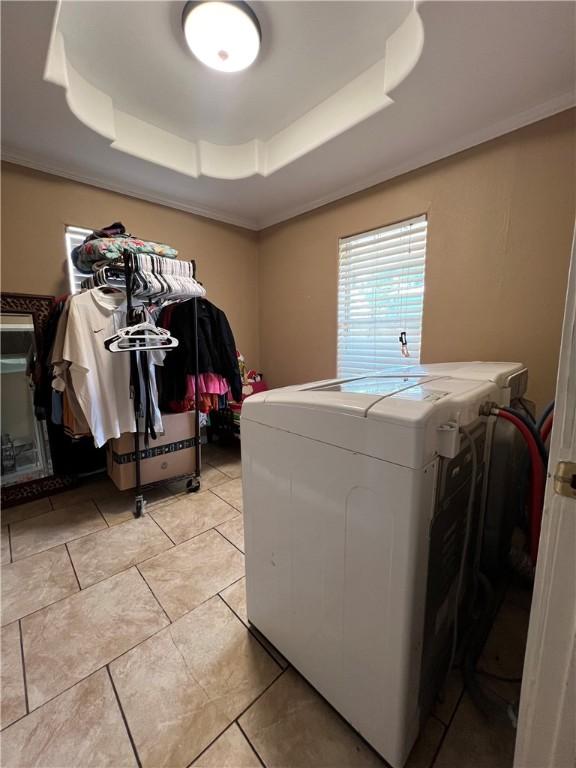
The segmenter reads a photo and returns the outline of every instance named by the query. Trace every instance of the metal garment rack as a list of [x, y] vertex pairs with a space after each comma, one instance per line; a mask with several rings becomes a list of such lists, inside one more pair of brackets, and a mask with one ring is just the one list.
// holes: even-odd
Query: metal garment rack
[[[194, 476], [187, 481], [187, 492], [195, 492], [200, 489], [201, 459], [199, 377], [197, 296], [188, 300], [193, 301], [192, 326], [192, 331], [194, 342], [194, 369], [193, 373], [195, 386], [194, 403], [194, 437], [195, 457]], [[136, 428], [134, 436], [135, 476], [136, 474], [134, 517], [141, 517], [145, 510], [145, 501], [142, 487], [141, 472], [140, 436], [138, 426], [140, 417], [139, 404], [133, 396]], [[127, 321], [128, 326], [136, 324], [132, 293], [133, 271], [131, 253], [124, 251], [123, 256], [126, 285]], [[133, 377], [138, 375], [137, 350], [130, 350], [130, 360], [131, 384], [134, 396]], [[196, 277], [196, 261], [191, 259], [192, 269], [192, 277]]]

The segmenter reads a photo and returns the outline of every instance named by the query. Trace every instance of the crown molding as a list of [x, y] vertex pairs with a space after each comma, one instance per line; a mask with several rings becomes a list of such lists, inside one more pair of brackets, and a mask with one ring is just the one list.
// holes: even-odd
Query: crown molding
[[146, 190], [132, 187], [127, 185], [112, 183], [103, 178], [87, 173], [82, 173], [55, 166], [39, 159], [24, 155], [7, 147], [2, 146], [2, 161], [22, 166], [44, 173], [64, 178], [151, 203], [167, 207], [226, 224], [254, 231], [258, 229], [255, 220], [228, 214], [217, 209], [206, 207], [193, 203], [184, 203], [170, 199], [169, 197], [156, 195]]
[[282, 213], [259, 219], [231, 215], [219, 210], [206, 207], [193, 203], [183, 203], [164, 196], [155, 195], [145, 190], [110, 182], [105, 179], [86, 173], [73, 172], [25, 155], [5, 147], [2, 148], [2, 160], [18, 165], [148, 202], [253, 231], [259, 231], [304, 214], [407, 173], [509, 133], [576, 106], [576, 96], [570, 91], [533, 108], [458, 140], [425, 152], [394, 168], [342, 187], [332, 193], [299, 206], [288, 209]]
[[255, 228], [259, 231], [304, 214], [402, 175], [502, 136], [576, 106], [576, 94], [570, 90], [550, 100], [483, 129], [456, 140], [414, 156], [410, 160], [391, 169], [341, 187], [337, 190], [307, 203], [289, 209], [285, 212], [256, 220]]

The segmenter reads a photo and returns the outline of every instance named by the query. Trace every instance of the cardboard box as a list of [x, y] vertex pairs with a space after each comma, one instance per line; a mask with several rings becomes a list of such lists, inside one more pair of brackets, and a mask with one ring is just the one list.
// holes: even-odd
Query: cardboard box
[[[162, 419], [165, 433], [154, 440], [150, 439], [148, 447], [144, 446], [144, 436], [140, 441], [141, 479], [142, 485], [169, 480], [184, 475], [193, 475], [195, 466], [195, 435], [194, 412], [173, 414], [163, 414]], [[120, 438], [110, 440], [107, 445], [107, 466], [108, 474], [120, 491], [135, 487], [135, 467], [134, 434], [125, 432]]]

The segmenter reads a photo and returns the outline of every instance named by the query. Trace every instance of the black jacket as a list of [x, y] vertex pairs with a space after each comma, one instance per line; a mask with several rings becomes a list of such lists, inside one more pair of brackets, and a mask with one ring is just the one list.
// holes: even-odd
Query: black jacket
[[[225, 378], [230, 386], [234, 400], [240, 402], [242, 395], [242, 384], [233, 334], [224, 312], [205, 299], [197, 299], [198, 323], [198, 373], [217, 373]], [[186, 390], [186, 376], [195, 373], [195, 344], [193, 334], [193, 315], [194, 301], [190, 300], [172, 307], [169, 325], [170, 332], [179, 342], [179, 346], [166, 354], [162, 374], [162, 399], [164, 403], [184, 398]], [[159, 325], [164, 326], [162, 319], [165, 309], [159, 319]]]

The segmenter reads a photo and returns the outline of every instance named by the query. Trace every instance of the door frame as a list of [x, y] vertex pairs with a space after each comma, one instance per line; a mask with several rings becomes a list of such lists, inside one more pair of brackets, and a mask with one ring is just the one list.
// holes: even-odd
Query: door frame
[[576, 233], [575, 229], [570, 267], [559, 364], [554, 421], [552, 433], [540, 542], [523, 675], [514, 768], [574, 768], [576, 764], [576, 499], [557, 494], [554, 489], [554, 474], [559, 461], [576, 462]]

